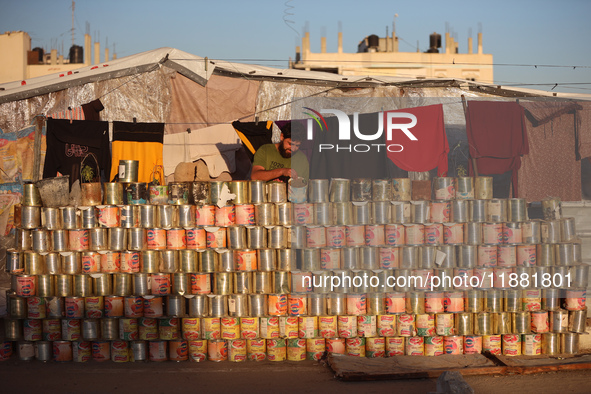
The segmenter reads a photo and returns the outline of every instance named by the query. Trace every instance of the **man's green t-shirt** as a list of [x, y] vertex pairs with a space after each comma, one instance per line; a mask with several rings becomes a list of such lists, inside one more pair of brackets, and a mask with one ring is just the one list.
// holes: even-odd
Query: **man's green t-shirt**
[[309, 177], [309, 164], [306, 156], [300, 151], [293, 154], [291, 158], [284, 158], [278, 151], [274, 144], [265, 144], [256, 151], [253, 161], [253, 166], [261, 166], [266, 170], [270, 170], [280, 168], [291, 168], [296, 171], [298, 177], [308, 179]]

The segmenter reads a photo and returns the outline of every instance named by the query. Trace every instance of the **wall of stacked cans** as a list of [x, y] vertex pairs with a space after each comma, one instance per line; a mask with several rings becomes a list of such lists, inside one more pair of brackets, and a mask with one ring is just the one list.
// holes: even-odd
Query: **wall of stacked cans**
[[563, 218], [559, 200], [542, 200], [543, 218], [530, 220], [525, 199], [492, 199], [492, 177], [441, 178], [420, 183], [405, 179], [311, 180], [304, 186], [248, 181], [175, 183], [158, 187], [136, 182], [104, 183], [101, 205], [51, 207], [36, 198], [35, 185], [25, 185], [25, 198], [17, 213], [16, 247], [7, 251], [6, 271], [11, 274], [11, 290], [7, 296], [8, 308], [0, 359], [71, 362], [102, 361], [284, 361], [319, 360], [325, 352], [364, 357], [427, 356], [489, 352], [506, 356], [578, 353], [579, 335], [585, 331], [588, 266], [583, 264], [573, 218]]

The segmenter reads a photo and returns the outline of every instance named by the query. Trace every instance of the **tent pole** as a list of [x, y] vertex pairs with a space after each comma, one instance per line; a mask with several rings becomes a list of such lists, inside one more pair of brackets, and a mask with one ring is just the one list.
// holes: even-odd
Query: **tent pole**
[[34, 148], [34, 152], [33, 175], [33, 181], [35, 182], [41, 179], [40, 170], [41, 162], [41, 146], [42, 130], [45, 120], [44, 116], [36, 116], [35, 119], [35, 125]]

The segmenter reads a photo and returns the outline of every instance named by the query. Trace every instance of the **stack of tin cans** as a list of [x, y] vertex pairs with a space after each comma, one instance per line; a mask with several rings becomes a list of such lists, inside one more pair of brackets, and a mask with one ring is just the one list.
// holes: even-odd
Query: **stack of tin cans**
[[114, 183], [104, 184], [103, 206], [46, 208], [25, 197], [17, 215], [16, 249], [8, 250], [6, 270], [12, 275], [12, 291], [8, 295], [9, 317], [5, 319], [6, 340], [0, 354], [5, 359], [14, 349], [20, 359], [71, 361], [197, 361], [292, 360], [319, 359], [325, 351], [367, 357], [477, 353], [485, 351], [504, 355], [577, 353], [579, 335], [585, 331], [588, 266], [581, 263], [581, 244], [576, 237], [573, 218], [561, 218], [560, 205], [548, 200], [544, 220], [529, 220], [525, 199], [492, 199], [491, 178], [434, 178], [432, 200], [411, 201], [412, 182], [408, 179], [311, 180], [299, 186], [253, 181], [170, 183], [168, 199], [149, 194], [147, 185]]

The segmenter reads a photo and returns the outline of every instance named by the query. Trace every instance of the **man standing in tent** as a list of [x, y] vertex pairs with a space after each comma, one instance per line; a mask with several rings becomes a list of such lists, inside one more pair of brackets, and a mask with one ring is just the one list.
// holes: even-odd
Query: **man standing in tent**
[[275, 181], [287, 182], [291, 177], [295, 179], [300, 178], [307, 180], [309, 176], [309, 165], [308, 160], [305, 154], [298, 150], [303, 138], [303, 132], [296, 129], [298, 124], [294, 124], [294, 131], [292, 135], [292, 122], [285, 124], [281, 129], [280, 142], [262, 145], [257, 151], [254, 156], [251, 177], [252, 180]]

